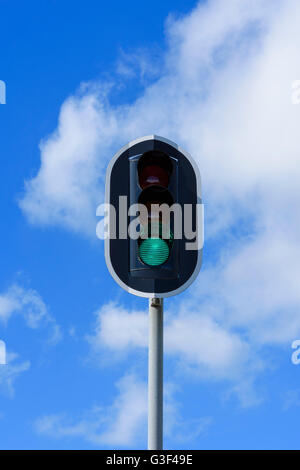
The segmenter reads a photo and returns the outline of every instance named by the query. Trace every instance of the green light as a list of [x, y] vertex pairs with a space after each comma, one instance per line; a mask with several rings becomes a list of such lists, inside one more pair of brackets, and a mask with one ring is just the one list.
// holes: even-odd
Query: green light
[[164, 263], [168, 259], [169, 255], [169, 248], [168, 243], [164, 240], [160, 238], [149, 238], [142, 241], [139, 247], [139, 255], [143, 263], [152, 266], [158, 266]]

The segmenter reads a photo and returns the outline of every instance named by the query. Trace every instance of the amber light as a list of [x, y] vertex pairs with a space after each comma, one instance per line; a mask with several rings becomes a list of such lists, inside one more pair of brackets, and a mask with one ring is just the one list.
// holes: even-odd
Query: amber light
[[154, 186], [149, 187], [142, 191], [137, 203], [145, 205], [148, 211], [148, 218], [155, 218], [155, 212], [152, 211], [152, 205], [159, 205], [166, 204], [171, 207], [174, 202], [172, 196], [169, 191], [165, 189], [161, 186], [156, 186], [152, 185]]

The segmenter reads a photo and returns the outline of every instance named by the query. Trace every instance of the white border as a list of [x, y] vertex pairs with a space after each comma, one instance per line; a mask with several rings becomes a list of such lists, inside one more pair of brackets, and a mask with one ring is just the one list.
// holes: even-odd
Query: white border
[[[197, 165], [194, 159], [185, 151], [173, 142], [163, 137], [153, 135], [149, 135], [134, 140], [125, 145], [117, 152], [109, 163], [106, 172], [105, 195], [105, 201], [108, 205], [110, 202], [110, 181], [112, 168], [119, 157], [124, 151], [138, 143], [149, 140], [157, 140], [166, 143], [175, 148], [185, 156], [191, 163], [195, 172], [197, 181], [197, 194], [198, 200], [201, 199], [201, 176]], [[117, 275], [110, 261], [110, 241], [109, 237], [106, 237], [105, 242], [105, 259], [109, 271], [114, 280], [127, 292], [140, 297], [149, 298], [167, 298], [178, 294], [182, 292], [191, 285], [197, 276], [200, 270], [202, 262], [202, 256], [198, 256], [197, 264], [193, 273], [187, 281], [179, 288], [170, 292], [160, 293], [149, 293], [138, 291], [127, 286]], [[203, 209], [202, 212], [202, 218], [201, 222], [203, 231], [204, 224], [203, 217]], [[109, 210], [108, 221], [108, 226], [110, 226], [110, 212]], [[199, 219], [197, 229], [199, 230]], [[201, 249], [202, 251], [203, 241], [202, 243]], [[202, 236], [202, 240], [204, 240], [203, 235]]]

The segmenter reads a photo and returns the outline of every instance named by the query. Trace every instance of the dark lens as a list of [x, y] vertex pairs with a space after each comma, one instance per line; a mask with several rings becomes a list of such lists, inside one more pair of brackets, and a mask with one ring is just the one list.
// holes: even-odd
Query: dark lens
[[172, 196], [169, 191], [160, 186], [151, 186], [142, 191], [141, 193], [138, 202], [145, 205], [150, 213], [151, 211], [151, 205], [155, 204], [156, 205], [167, 204], [168, 206], [172, 206], [173, 204], [173, 200]]

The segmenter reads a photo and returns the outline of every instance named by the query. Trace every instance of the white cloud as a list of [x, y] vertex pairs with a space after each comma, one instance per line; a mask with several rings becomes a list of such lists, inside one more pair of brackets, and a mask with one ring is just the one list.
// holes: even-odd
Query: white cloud
[[[77, 95], [67, 99], [61, 109], [57, 130], [41, 143], [41, 167], [36, 177], [27, 182], [25, 196], [19, 204], [32, 222], [44, 224], [60, 224], [74, 230], [95, 234], [95, 208], [103, 193], [103, 171], [114, 150], [131, 139], [150, 133], [162, 134], [179, 141], [199, 159], [203, 155], [200, 166], [208, 187], [213, 185], [219, 192], [225, 188], [220, 175], [232, 178], [232, 173], [236, 174], [242, 170], [240, 166], [233, 172], [236, 162], [240, 161], [238, 147], [231, 148], [234, 142], [229, 139], [235, 129], [234, 118], [244, 110], [244, 101], [249, 104], [244, 88], [255, 78], [249, 58], [247, 45], [252, 46], [260, 59], [260, 49], [254, 33], [250, 36], [249, 29], [256, 20], [259, 25], [267, 22], [272, 9], [266, 12], [260, 1], [233, 1], [228, 5], [214, 0], [205, 5], [201, 5], [182, 20], [168, 22], [167, 33], [169, 47], [160, 67], [161, 73], [157, 80], [146, 88], [143, 94], [130, 105], [111, 107], [108, 100], [112, 84], [83, 85]], [[138, 62], [144, 74], [153, 69], [151, 61], [145, 59], [145, 53], [132, 54], [134, 62]], [[229, 120], [227, 104], [231, 104], [233, 119], [228, 122], [230, 134], [227, 133], [225, 120]], [[225, 174], [216, 175], [215, 164], [224, 166]], [[242, 77], [238, 68], [241, 64], [244, 68]], [[218, 146], [225, 137], [221, 152]], [[160, 105], [163, 96], [164, 106]]]
[[[248, 345], [244, 342], [238, 336], [226, 329], [215, 321], [208, 315], [194, 308], [192, 313], [188, 313], [191, 305], [177, 305], [176, 312], [174, 308], [166, 314], [164, 337], [166, 354], [182, 357], [188, 364], [197, 366], [204, 373], [219, 377], [234, 376], [249, 357]], [[148, 348], [148, 314], [140, 311], [129, 311], [115, 303], [106, 304], [96, 313], [97, 319], [93, 334], [88, 337], [94, 351], [101, 350], [105, 348], [115, 351], [128, 351], [133, 348]]]
[[145, 436], [145, 431], [147, 419], [147, 392], [146, 383], [139, 381], [134, 375], [130, 375], [124, 377], [119, 383], [120, 394], [115, 401], [109, 413], [113, 418], [101, 436], [101, 441], [109, 445], [118, 445], [127, 446], [134, 442], [138, 437], [139, 433]]
[[30, 361], [24, 361], [22, 362], [18, 361], [18, 355], [14, 353], [6, 353], [6, 365], [0, 365], [0, 390], [7, 395], [12, 398], [14, 395], [14, 383], [21, 373], [29, 369], [30, 367]]
[[[115, 150], [133, 138], [153, 133], [170, 138], [188, 150], [198, 162], [202, 175], [204, 201], [206, 205], [206, 237], [215, 260], [204, 267], [197, 282], [189, 292], [191, 299], [189, 310], [183, 310], [167, 325], [167, 351], [197, 364], [198, 369], [219, 378], [238, 376], [249, 359], [253, 370], [262, 368], [260, 361], [250, 359], [263, 346], [289, 342], [300, 334], [300, 302], [298, 284], [300, 277], [299, 249], [300, 227], [299, 207], [300, 153], [299, 127], [300, 107], [291, 103], [291, 86], [300, 76], [299, 2], [295, 0], [270, 2], [262, 0], [211, 0], [199, 5], [186, 16], [177, 20], [169, 18], [166, 27], [168, 45], [159, 75], [133, 103], [115, 107], [109, 104], [109, 91], [106, 85], [84, 87], [79, 94], [66, 100], [61, 109], [58, 129], [41, 144], [41, 166], [36, 177], [28, 182], [21, 206], [24, 212], [33, 223], [58, 224], [85, 234], [95, 234], [95, 209], [103, 194], [103, 176], [105, 167]], [[113, 315], [110, 321], [103, 306], [94, 340], [117, 350], [145, 346], [145, 317], [123, 311], [124, 318], [131, 324], [132, 335], [128, 336], [126, 327], [118, 330], [116, 309], [111, 307]], [[7, 316], [11, 307], [5, 304], [3, 310]], [[242, 386], [234, 388], [244, 391], [247, 383], [242, 381]], [[182, 328], [189, 341], [183, 341]]]
[[109, 407], [105, 408], [96, 406], [75, 421], [62, 414], [44, 416], [36, 421], [36, 428], [39, 433], [49, 435], [55, 437], [81, 437], [90, 442], [100, 447], [104, 445], [114, 447], [118, 446], [122, 447], [126, 447], [136, 443], [145, 437], [145, 432], [147, 416], [147, 407], [146, 384], [137, 379], [134, 374], [130, 374], [123, 377], [117, 384], [118, 394], [113, 404]]
[[283, 398], [283, 410], [286, 411], [293, 407], [299, 407], [300, 405], [300, 389], [296, 389], [294, 390], [290, 390], [286, 392], [284, 397]]
[[20, 303], [17, 298], [13, 295], [7, 294], [9, 295], [5, 294], [0, 296], [0, 318], [2, 322], [7, 322], [11, 316], [15, 311], [20, 309]]
[[7, 322], [14, 313], [22, 313], [28, 326], [32, 328], [37, 328], [42, 321], [48, 316], [47, 307], [37, 292], [31, 289], [27, 290], [18, 285], [12, 285], [5, 293], [0, 294], [0, 318], [2, 322]]
[[205, 433], [213, 423], [212, 417], [208, 416], [200, 417], [196, 415], [193, 419], [182, 418], [181, 406], [179, 402], [175, 397], [176, 393], [180, 390], [178, 384], [167, 382], [164, 386], [164, 433], [166, 445], [167, 445], [169, 439], [173, 446], [175, 442], [182, 445], [189, 443], [198, 438]]
[[47, 324], [51, 329], [51, 335], [48, 342], [56, 344], [61, 338], [61, 331], [60, 327], [49, 313], [46, 305], [38, 292], [32, 289], [26, 289], [17, 284], [13, 284], [7, 291], [0, 294], [0, 321], [5, 325], [14, 314], [22, 315], [28, 327], [35, 329], [39, 328]]
[[[222, 239], [224, 243], [216, 245], [216, 253], [220, 255], [228, 254], [229, 265], [220, 273], [220, 258], [213, 269], [223, 282], [230, 284], [231, 298], [229, 303], [234, 309], [238, 323], [249, 314], [249, 297], [256, 302], [254, 315], [258, 316], [258, 310], [264, 310], [263, 317], [271, 316], [283, 307], [291, 322], [283, 328], [278, 317], [273, 322], [274, 341], [285, 340], [298, 325], [295, 313], [300, 306], [295, 279], [300, 278], [300, 267], [296, 263], [300, 230], [299, 218], [300, 196], [298, 185], [300, 174], [298, 129], [300, 117], [300, 108], [290, 103], [291, 84], [300, 72], [298, 21], [299, 2], [276, 0], [276, 7], [262, 0], [234, 0], [225, 3], [219, 0], [212, 0], [198, 6], [188, 15], [178, 20], [169, 19], [166, 28], [168, 47], [160, 75], [133, 104], [112, 107], [109, 103], [109, 86], [103, 85], [83, 86], [78, 95], [67, 99], [61, 110], [58, 129], [41, 143], [41, 167], [36, 177], [28, 182], [21, 207], [33, 223], [58, 224], [85, 233], [95, 233], [95, 209], [103, 194], [103, 176], [105, 167], [114, 150], [132, 138], [150, 133], [165, 135], [181, 144], [197, 159], [202, 175], [206, 208], [206, 225], [207, 239], [217, 243]], [[242, 226], [243, 230], [236, 239], [229, 237], [232, 229], [238, 230]]]
[[26, 195], [20, 203], [22, 208], [32, 222], [44, 224], [60, 224], [70, 228], [88, 233], [95, 224], [95, 209], [102, 197], [101, 185], [103, 178], [103, 170], [105, 163], [99, 156], [99, 152], [105, 154], [117, 129], [116, 119], [113, 112], [105, 106], [105, 94], [91, 90], [86, 94], [69, 98], [63, 105], [60, 113], [58, 129], [48, 138], [41, 143], [41, 167], [36, 178], [26, 183]]
[[[62, 335], [60, 327], [49, 313], [46, 305], [38, 292], [32, 289], [27, 289], [17, 284], [13, 284], [7, 291], [0, 294], [0, 323], [6, 326], [12, 317], [18, 315], [23, 317], [27, 326], [32, 329], [38, 329], [47, 326], [50, 332], [47, 342], [50, 344], [55, 344], [61, 339]], [[21, 373], [29, 369], [30, 365], [30, 361], [19, 361], [17, 353], [7, 352], [5, 344], [5, 363], [0, 366], [0, 390], [11, 397], [14, 395], [14, 382]]]
[[189, 314], [184, 313], [172, 319], [171, 323], [167, 325], [165, 333], [166, 352], [173, 354], [182, 358], [182, 364], [196, 366], [199, 373], [207, 374], [214, 377], [221, 378], [234, 377], [249, 359], [249, 346], [236, 335], [217, 323], [208, 316], [196, 311], [195, 313]]
[[[201, 289], [199, 278], [199, 288], [209, 299], [210, 307], [213, 307], [219, 319], [226, 311], [226, 323], [231, 326], [244, 328], [251, 340], [256, 344], [261, 345], [268, 344], [272, 345], [288, 343], [300, 334], [300, 320], [299, 316], [300, 298], [298, 283], [300, 274], [298, 260], [300, 256], [299, 243], [291, 238], [287, 239], [278, 229], [276, 233], [269, 231], [257, 238], [251, 240], [237, 251], [234, 255], [229, 251], [220, 264], [219, 269], [213, 268], [210, 273], [204, 273], [204, 279], [208, 274], [212, 275], [208, 285]], [[214, 296], [215, 291], [218, 295]]]
[[[84, 413], [78, 419], [71, 419], [65, 414], [46, 415], [36, 420], [35, 427], [38, 433], [57, 438], [69, 438], [80, 437], [93, 444], [100, 447], [106, 446], [114, 448], [125, 448], [144, 445], [147, 439], [147, 385], [133, 373], [128, 373], [117, 384], [118, 393], [112, 405], [108, 407], [96, 406]], [[210, 417], [206, 417], [189, 420], [183, 420], [178, 402], [174, 399], [175, 385], [168, 382], [164, 391], [165, 410], [164, 417], [164, 426], [166, 438], [172, 438], [172, 442], [183, 443], [196, 438], [208, 429], [212, 421]]]
[[107, 347], [111, 349], [124, 351], [126, 349], [130, 349], [130, 347], [146, 347], [148, 343], [148, 330], [147, 315], [144, 314], [138, 311], [132, 311], [130, 312], [113, 302], [110, 302], [99, 309], [96, 313], [96, 323], [93, 334], [88, 338], [94, 350]]
[[[206, 308], [192, 301], [187, 301], [178, 303], [178, 302], [165, 312], [164, 327], [164, 354], [176, 359], [178, 374], [187, 376], [191, 374], [201, 379], [220, 380], [231, 380], [230, 391], [237, 395], [242, 406], [252, 405], [258, 403], [260, 399], [255, 392], [254, 387], [255, 375], [264, 368], [262, 362], [258, 357], [257, 352], [247, 340], [243, 338], [231, 328], [214, 319], [214, 312], [210, 311], [204, 313]], [[118, 359], [124, 360], [129, 351], [146, 350], [148, 343], [148, 314], [142, 311], [130, 311], [115, 303], [110, 303], [105, 305], [96, 312], [96, 321], [92, 334], [88, 335], [88, 340], [91, 345], [93, 355], [100, 360], [108, 350], [110, 362], [116, 353]]]

